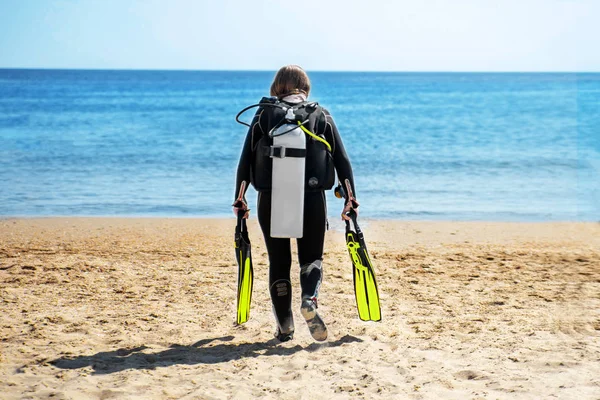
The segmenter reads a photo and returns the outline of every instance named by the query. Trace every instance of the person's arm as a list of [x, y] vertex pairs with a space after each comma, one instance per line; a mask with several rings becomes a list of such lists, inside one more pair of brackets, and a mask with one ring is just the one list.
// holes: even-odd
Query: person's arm
[[246, 210], [244, 218], [248, 218], [249, 212], [246, 199], [245, 194], [250, 184], [250, 176], [252, 157], [252, 151], [253, 137], [256, 131], [261, 131], [259, 122], [260, 114], [260, 108], [254, 117], [245, 139], [237, 169], [235, 192], [235, 199], [233, 203], [233, 211], [236, 215], [241, 210]]
[[352, 167], [335, 122], [327, 110], [323, 110], [326, 118], [326, 133], [330, 134], [324, 136], [333, 138], [334, 147], [332, 155], [337, 175], [343, 187], [345, 194], [345, 206], [342, 212], [342, 219], [349, 219], [346, 213], [353, 209], [358, 213], [358, 208], [359, 204], [356, 198], [356, 192], [353, 175]]

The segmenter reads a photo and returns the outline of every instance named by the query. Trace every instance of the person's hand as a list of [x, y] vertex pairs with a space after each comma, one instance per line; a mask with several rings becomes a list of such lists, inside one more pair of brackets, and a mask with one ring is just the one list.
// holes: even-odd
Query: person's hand
[[248, 219], [250, 210], [248, 208], [247, 204], [242, 200], [237, 200], [233, 205], [233, 212], [236, 217], [238, 216], [241, 211], [245, 211], [243, 218], [244, 219]]
[[341, 214], [342, 219], [345, 220], [349, 221], [352, 219], [346, 214], [350, 212], [350, 210], [354, 210], [354, 211], [358, 217], [359, 211], [358, 209], [359, 205], [358, 200], [354, 199], [349, 199], [346, 203], [344, 208]]

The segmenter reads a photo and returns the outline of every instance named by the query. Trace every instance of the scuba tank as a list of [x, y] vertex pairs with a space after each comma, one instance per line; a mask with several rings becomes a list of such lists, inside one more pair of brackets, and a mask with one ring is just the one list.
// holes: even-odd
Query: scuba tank
[[305, 134], [298, 125], [294, 124], [295, 118], [292, 108], [288, 108], [285, 118], [287, 123], [281, 125], [271, 133], [272, 143], [270, 154], [272, 161], [271, 217], [270, 228], [271, 237], [278, 238], [303, 238], [304, 189], [306, 146]]
[[[322, 109], [316, 102], [305, 102], [294, 104], [282, 102], [275, 98], [263, 98], [260, 102], [242, 109], [236, 116], [236, 121], [251, 128], [250, 133], [252, 150], [251, 173], [250, 179], [253, 187], [260, 192], [270, 192], [271, 200], [270, 236], [278, 238], [299, 238], [303, 237], [304, 201], [305, 191], [329, 190], [333, 185], [335, 176], [332, 156], [333, 148], [324, 136], [315, 133], [318, 124], [325, 126], [326, 122]], [[261, 122], [261, 128], [254, 130], [250, 124], [243, 122], [239, 118], [244, 112], [255, 107], [260, 107], [255, 116]]]

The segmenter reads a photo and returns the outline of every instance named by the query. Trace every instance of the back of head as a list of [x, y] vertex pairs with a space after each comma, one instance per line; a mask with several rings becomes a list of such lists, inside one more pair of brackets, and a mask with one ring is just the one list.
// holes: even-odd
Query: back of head
[[300, 66], [294, 65], [288, 65], [279, 69], [279, 70], [275, 76], [270, 89], [271, 96], [275, 96], [281, 99], [286, 96], [292, 94], [297, 94], [302, 93], [308, 96], [310, 89], [310, 81], [307, 74]]

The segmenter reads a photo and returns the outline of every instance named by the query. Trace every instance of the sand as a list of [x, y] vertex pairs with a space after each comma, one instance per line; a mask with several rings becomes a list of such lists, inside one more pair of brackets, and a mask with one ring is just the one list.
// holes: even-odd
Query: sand
[[294, 302], [296, 333], [293, 342], [279, 343], [272, 337], [275, 329], [267, 287], [267, 259], [260, 232], [254, 218], [249, 225], [254, 254], [255, 286], [250, 322], [234, 326], [237, 269], [232, 248], [234, 219], [51, 218], [47, 219], [0, 219], [0, 399], [248, 399], [382, 398], [405, 399], [600, 399], [600, 223], [525, 223], [364, 221], [364, 230], [377, 271], [382, 301], [382, 323], [359, 321], [353, 295], [351, 265], [345, 249], [341, 223], [335, 222], [326, 237], [325, 276], [320, 295], [320, 313], [329, 326], [329, 338], [324, 344], [313, 341], [299, 312], [298, 267], [293, 267]]

